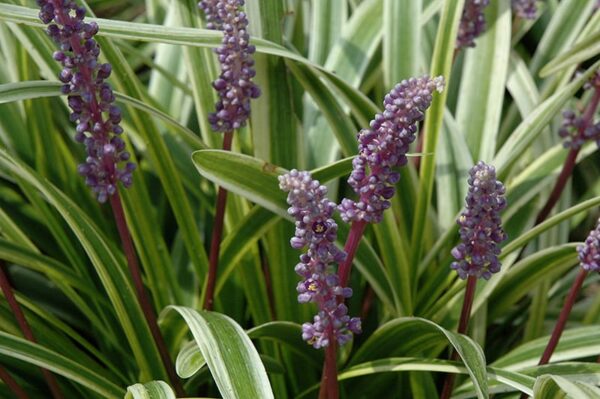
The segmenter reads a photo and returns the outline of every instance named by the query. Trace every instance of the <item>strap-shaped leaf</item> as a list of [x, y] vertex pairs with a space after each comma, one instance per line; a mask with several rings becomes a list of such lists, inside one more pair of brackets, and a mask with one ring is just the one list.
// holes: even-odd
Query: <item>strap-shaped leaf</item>
[[196, 342], [194, 341], [190, 341], [183, 346], [178, 355], [175, 363], [177, 374], [182, 378], [190, 378], [203, 367], [205, 366], [206, 362]]
[[127, 392], [124, 399], [177, 399], [173, 391], [168, 384], [162, 381], [153, 381], [143, 384], [139, 383], [128, 387]]
[[547, 399], [570, 398], [577, 398], [600, 399], [600, 389], [593, 385], [584, 382], [571, 380], [560, 376], [552, 375], [543, 375], [537, 379], [534, 388], [534, 397]]
[[486, 398], [488, 394], [486, 363], [484, 353], [477, 343], [468, 337], [447, 330], [433, 322], [425, 319], [414, 317], [404, 317], [395, 319], [385, 324], [377, 330], [373, 334], [360, 348], [351, 360], [350, 365], [355, 365], [369, 360], [382, 358], [392, 355], [415, 355], [434, 347], [438, 347], [445, 344], [450, 344], [459, 355], [463, 362], [475, 386], [478, 398]]
[[[201, 150], [193, 153], [192, 158], [195, 165], [201, 175], [232, 192], [242, 196], [260, 205], [278, 215], [291, 220], [287, 212], [286, 195], [279, 189], [277, 176], [286, 172], [286, 170], [271, 163], [245, 155], [218, 150]], [[398, 309], [397, 293], [390, 284], [390, 279], [386, 270], [368, 240], [363, 239], [358, 250], [355, 260], [355, 264], [357, 268], [369, 282], [378, 296], [390, 309]], [[350, 171], [350, 163], [348, 158], [314, 171], [313, 177], [323, 183], [330, 179], [338, 177]], [[338, 238], [345, 238], [349, 229], [346, 224], [340, 224]]]
[[21, 161], [11, 156], [4, 150], [0, 150], [0, 169], [13, 173], [28, 184], [36, 188], [59, 213], [75, 234], [86, 252], [95, 269], [115, 311], [135, 358], [145, 378], [167, 378], [147, 323], [137, 301], [133, 287], [121, 263], [122, 259], [112, 252], [112, 248], [107, 240], [91, 219], [70, 199], [62, 192], [42, 178]]
[[123, 398], [124, 390], [107, 379], [77, 362], [37, 344], [32, 343], [28, 341], [0, 331], [0, 354], [42, 367], [84, 386], [96, 393], [106, 398]]
[[174, 311], [183, 317], [189, 328], [205, 360], [217, 386], [223, 398], [258, 398], [265, 399], [274, 398], [270, 383], [264, 366], [257, 351], [246, 333], [236, 322], [227, 316], [215, 312], [197, 311], [190, 308], [174, 306], [169, 306], [161, 316], [166, 317]]

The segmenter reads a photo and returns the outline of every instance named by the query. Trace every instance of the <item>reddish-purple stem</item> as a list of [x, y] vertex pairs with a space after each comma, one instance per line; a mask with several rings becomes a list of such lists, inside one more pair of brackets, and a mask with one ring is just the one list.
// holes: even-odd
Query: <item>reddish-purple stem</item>
[[[536, 225], [544, 221], [558, 201], [565, 186], [574, 169], [578, 153], [579, 153], [580, 147], [575, 148], [571, 148], [565, 161], [562, 170], [548, 199], [547, 202], [536, 218]], [[584, 133], [587, 128], [593, 121], [593, 117], [600, 102], [600, 88], [596, 88], [592, 98], [583, 116], [583, 122], [578, 129], [578, 138], [580, 139], [584, 137]]]
[[[551, 336], [539, 362], [538, 365], [544, 365], [548, 363], [558, 343], [576, 299], [578, 293], [588, 273], [585, 269], [582, 268], [574, 281], [566, 298]], [[520, 399], [525, 399], [529, 396], [524, 393], [520, 396]]]
[[[5, 298], [17, 322], [22, 333], [27, 340], [33, 343], [37, 343], [37, 342], [23, 312], [14, 295], [11, 284], [5, 271], [5, 265], [3, 261], [0, 261], [0, 287]], [[58, 399], [64, 398], [54, 375], [48, 370], [44, 368], [41, 368], [43, 376], [50, 389], [53, 398]]]
[[[477, 281], [477, 276], [468, 276], [459, 323], [457, 332], [460, 334], [466, 334], [471, 313]], [[451, 394], [455, 378], [455, 374], [447, 374], [444, 384], [442, 392], [440, 396], [441, 399], [448, 399]], [[452, 351], [451, 360], [458, 360], [458, 354], [456, 351]]]
[[364, 221], [357, 221], [352, 223], [351, 229], [344, 248], [347, 255], [345, 260], [339, 265], [338, 273], [340, 284], [343, 287], [347, 286], [350, 275], [352, 263], [357, 249], [365, 229], [367, 223]]
[[[204, 300], [203, 308], [207, 310], [212, 310], [214, 302], [214, 293], [216, 282], [221, 240], [223, 231], [225, 210], [227, 197], [227, 190], [219, 186], [212, 234], [209, 258], [209, 266], [206, 289]], [[223, 150], [230, 151], [234, 132], [230, 131], [224, 134], [223, 145]]]
[[12, 376], [0, 365], [0, 378], [14, 394], [17, 399], [29, 399], [28, 395], [24, 390]]
[[185, 395], [183, 388], [175, 372], [175, 368], [168, 351], [166, 344], [158, 326], [157, 319], [154, 310], [148, 297], [143, 282], [140, 267], [138, 263], [133, 242], [130, 235], [124, 211], [119, 192], [117, 191], [114, 195], [110, 196], [110, 201], [114, 217], [127, 261], [132, 280], [133, 280], [137, 298], [147, 322], [152, 336], [155, 342], [164, 366], [169, 377], [170, 381], [178, 396]]
[[581, 268], [581, 269], [571, 287], [553, 331], [551, 337], [541, 358], [538, 364], [543, 365], [548, 363], [558, 343], [576, 299], [578, 293], [588, 273], [585, 269]]
[[331, 323], [330, 322], [327, 333], [329, 338], [329, 344], [326, 348], [325, 353], [325, 362], [319, 394], [319, 399], [339, 399], [339, 391], [337, 377], [337, 347]]
[[[321, 387], [319, 397], [321, 399], [325, 398], [325, 394], [329, 395], [326, 399], [336, 399], [338, 395], [336, 352], [335, 338], [333, 334], [333, 330], [331, 327], [331, 332], [328, 328], [329, 341], [329, 345], [326, 349], [326, 353], [321, 383]], [[347, 286], [351, 270], [352, 262], [366, 226], [366, 222], [362, 221], [357, 221], [353, 223], [344, 248], [347, 255], [344, 261], [339, 266], [338, 275], [341, 287]]]

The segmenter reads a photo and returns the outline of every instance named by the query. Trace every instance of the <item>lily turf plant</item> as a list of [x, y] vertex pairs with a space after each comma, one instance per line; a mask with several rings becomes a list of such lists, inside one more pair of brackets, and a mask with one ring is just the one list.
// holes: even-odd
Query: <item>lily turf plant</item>
[[156, 1], [6, 0], [0, 3], [0, 350], [0, 398], [318, 398], [600, 397], [600, 296], [599, 154], [600, 138], [600, 5], [597, 0], [200, 0]]

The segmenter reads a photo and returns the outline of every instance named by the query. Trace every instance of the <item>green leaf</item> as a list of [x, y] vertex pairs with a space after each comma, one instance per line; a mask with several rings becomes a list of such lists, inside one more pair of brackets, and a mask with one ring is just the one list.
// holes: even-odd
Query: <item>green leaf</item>
[[383, 55], [385, 84], [386, 88], [391, 88], [397, 83], [412, 76], [416, 76], [420, 72], [421, 56], [421, 16], [423, 0], [384, 0], [383, 21], [384, 34], [383, 39]]
[[[387, 372], [410, 371], [432, 371], [446, 373], [453, 373], [468, 374], [467, 369], [460, 362], [438, 359], [416, 358], [388, 358], [360, 364], [341, 371], [338, 376], [339, 380], [343, 380], [376, 373]], [[530, 395], [533, 393], [532, 388], [535, 381], [532, 377], [525, 375], [496, 368], [488, 367], [487, 372], [491, 381], [496, 380], [513, 388], [521, 391]]]
[[577, 65], [589, 59], [593, 59], [596, 55], [600, 54], [600, 32], [596, 32], [596, 33], [579, 42], [567, 51], [556, 57], [542, 68], [540, 72], [540, 77], [547, 77], [570, 66]]
[[492, 160], [496, 147], [496, 139], [501, 116], [510, 49], [511, 21], [509, 9], [511, 4], [504, 0], [493, 0], [486, 9], [485, 15], [486, 21], [494, 21], [477, 40], [477, 46], [465, 52], [465, 58], [456, 114], [456, 118], [461, 130], [465, 134], [473, 159], [488, 162]]
[[312, 10], [311, 17], [313, 24], [311, 31], [308, 54], [310, 60], [320, 65], [324, 64], [329, 53], [341, 34], [342, 29], [346, 20], [348, 12], [348, 7], [346, 2], [341, 2], [334, 0], [315, 0], [312, 5]]
[[[563, 333], [551, 360], [553, 362], [559, 362], [576, 359], [580, 359], [593, 356], [596, 357], [600, 354], [600, 335], [597, 330], [597, 326], [589, 326], [587, 327], [576, 327], [567, 329]], [[530, 367], [536, 367], [541, 356], [548, 343], [550, 336], [544, 336], [519, 346], [501, 357], [492, 364], [492, 366], [509, 370], [523, 370]]]
[[[249, 156], [218, 150], [202, 150], [196, 152], [191, 156], [200, 174], [230, 191], [242, 196], [262, 206], [279, 216], [291, 220], [287, 210], [286, 195], [278, 187], [277, 176], [286, 172], [286, 170], [267, 162]], [[390, 284], [390, 279], [386, 270], [368, 241], [369, 240], [362, 239], [355, 260], [355, 265], [370, 283], [377, 294], [390, 308], [397, 309], [398, 305], [397, 293]], [[334, 170], [339, 173], [349, 164], [344, 160], [330, 166], [332, 170], [328, 171], [329, 167], [318, 170], [313, 177], [325, 184], [325, 180], [320, 179], [321, 174], [331, 176]], [[350, 228], [345, 224], [339, 224], [339, 237], [346, 237]]]
[[560, 398], [583, 398], [596, 399], [600, 398], [600, 389], [593, 385], [577, 381], [571, 381], [568, 379], [560, 376], [552, 375], [544, 375], [537, 378], [534, 388], [534, 397], [545, 398], [543, 399]]
[[543, 36], [537, 45], [535, 53], [533, 58], [529, 64], [530, 71], [534, 74], [538, 72], [541, 67], [555, 56], [565, 50], [570, 48], [594, 9], [596, 0], [565, 0], [560, 2], [548, 24], [544, 30]]
[[356, 153], [357, 149], [357, 143], [355, 135], [356, 129], [350, 117], [344, 111], [338, 103], [338, 101], [334, 95], [321, 80], [317, 74], [312, 73], [308, 67], [300, 64], [288, 63], [288, 66], [295, 77], [309, 94], [325, 117], [337, 140], [342, 152], [346, 156], [350, 156]]
[[0, 353], [6, 356], [24, 361], [47, 369], [66, 378], [84, 386], [94, 392], [101, 395], [106, 398], [122, 398], [124, 394], [124, 390], [93, 371], [86, 368], [79, 363], [63, 356], [39, 345], [11, 335], [4, 332], [0, 332]]
[[225, 315], [213, 312], [199, 311], [183, 307], [169, 306], [160, 317], [166, 317], [169, 313], [176, 312], [183, 317], [193, 336], [224, 399], [235, 398], [274, 398], [265, 369], [257, 352], [249, 337], [236, 322]]
[[30, 99], [57, 96], [61, 95], [60, 88], [63, 85], [59, 82], [37, 81], [27, 81], [23, 82], [19, 82], [0, 84], [0, 104]]
[[125, 399], [177, 399], [173, 391], [168, 384], [162, 381], [152, 381], [147, 383], [142, 384], [138, 383], [128, 387], [127, 390], [127, 394], [125, 395]]
[[459, 355], [476, 387], [478, 398], [486, 398], [488, 389], [487, 382], [486, 362], [482, 349], [470, 338], [447, 330], [433, 322], [425, 319], [413, 317], [396, 318], [384, 324], [372, 334], [351, 359], [350, 364], [352, 366], [370, 359], [376, 359], [397, 354], [408, 355], [420, 353], [439, 346], [450, 344]]
[[145, 377], [156, 376], [160, 378], [166, 377], [162, 363], [144, 316], [136, 298], [135, 292], [122, 264], [123, 257], [116, 257], [106, 239], [91, 220], [63, 193], [41, 178], [27, 166], [12, 157], [3, 150], [0, 150], [0, 166], [30, 184], [42, 193], [50, 204], [54, 206], [73, 231], [88, 255], [105, 289], [140, 368]]
[[498, 180], [506, 180], [510, 173], [510, 170], [516, 162], [529, 147], [546, 126], [556, 115], [568, 100], [572, 97], [597, 69], [600, 65], [600, 61], [598, 61], [570, 83], [547, 99], [530, 113], [528, 117], [519, 125], [500, 149], [492, 162], [498, 171]]
[[[431, 106], [425, 115], [423, 153], [432, 154], [422, 159], [418, 193], [411, 237], [411, 254], [410, 259], [412, 264], [418, 264], [423, 250], [423, 240], [432, 198], [433, 188], [435, 177], [436, 153], [438, 138], [442, 128], [444, 111], [446, 107], [446, 101], [448, 90], [446, 89], [440, 94], [435, 93]], [[448, 0], [444, 4], [437, 33], [430, 75], [435, 76], [443, 75], [447, 88], [450, 83], [450, 75], [454, 54], [459, 22], [464, 4], [464, 0]]]
[[322, 351], [311, 350], [308, 344], [301, 338], [302, 334], [302, 328], [299, 324], [283, 321], [276, 321], [263, 324], [246, 331], [251, 339], [266, 340], [274, 341], [283, 344], [308, 361], [315, 367], [322, 367], [324, 355]]
[[567, 272], [577, 263], [577, 259], [576, 244], [566, 244], [560, 246], [552, 247], [541, 250], [527, 257], [511, 267], [502, 277], [501, 281], [496, 285], [488, 299], [488, 290], [478, 296], [474, 305], [474, 309], [478, 308], [483, 301], [493, 304], [489, 309], [489, 318], [493, 319], [501, 314], [506, 314], [510, 307], [517, 302], [537, 285], [541, 279], [553, 279], [559, 276], [563, 276]]
[[234, 154], [227, 151], [217, 150], [203, 150], [192, 153], [192, 159], [196, 167], [202, 176], [216, 183], [220, 186], [264, 207], [274, 213], [284, 218], [288, 217], [285, 193], [279, 189], [278, 176], [287, 172], [286, 170], [268, 162], [242, 154]]
[[183, 346], [178, 355], [176, 361], [176, 370], [178, 375], [182, 378], [186, 379], [191, 377], [198, 371], [205, 366], [206, 362], [199, 347], [195, 341], [190, 341]]

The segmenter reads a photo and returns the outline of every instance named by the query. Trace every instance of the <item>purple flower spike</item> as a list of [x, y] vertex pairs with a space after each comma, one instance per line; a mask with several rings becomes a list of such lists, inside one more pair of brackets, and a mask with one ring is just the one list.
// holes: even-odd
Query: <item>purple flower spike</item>
[[580, 262], [582, 267], [587, 271], [600, 272], [600, 220], [599, 220], [595, 229], [591, 231], [586, 239], [584, 244], [577, 247]]
[[475, 45], [474, 40], [484, 32], [486, 25], [484, 14], [484, 8], [489, 5], [489, 0], [466, 0], [460, 22], [456, 46], [457, 49], [461, 49], [467, 47], [474, 47]]
[[514, 14], [518, 17], [524, 19], [528, 19], [532, 20], [536, 18], [537, 10], [536, 0], [512, 0], [512, 9]]
[[352, 294], [352, 289], [340, 287], [339, 279], [331, 263], [344, 261], [346, 253], [335, 246], [337, 235], [337, 223], [331, 218], [337, 205], [326, 197], [327, 188], [311, 177], [310, 173], [293, 170], [279, 178], [280, 188], [288, 194], [287, 201], [290, 206], [288, 213], [296, 219], [296, 234], [291, 240], [291, 246], [296, 249], [308, 247], [307, 252], [300, 256], [300, 261], [294, 269], [303, 279], [297, 286], [299, 303], [312, 302], [318, 304], [319, 310], [312, 323], [304, 323], [303, 328], [303, 338], [316, 348], [326, 347], [329, 343], [327, 328], [332, 324], [334, 335], [341, 346], [351, 339], [353, 333], [361, 333], [360, 319], [348, 317], [346, 305], [339, 303], [339, 298], [349, 298]]
[[260, 97], [260, 89], [251, 81], [256, 72], [253, 68], [254, 62], [252, 55], [255, 51], [255, 47], [249, 44], [249, 35], [247, 31], [248, 20], [246, 14], [239, 9], [244, 5], [244, 0], [202, 0], [198, 5], [205, 12], [208, 29], [223, 30], [222, 46], [215, 50], [221, 65], [221, 73], [218, 79], [213, 82], [213, 86], [218, 93], [219, 99], [216, 105], [216, 111], [208, 116], [213, 130], [223, 132], [229, 132], [245, 125], [250, 113], [250, 100]]
[[[111, 65], [98, 63], [100, 49], [93, 37], [98, 33], [98, 26], [95, 22], [84, 23], [85, 9], [76, 5], [74, 1], [54, 0], [37, 0], [40, 9], [39, 17], [43, 23], [48, 24], [47, 33], [58, 44], [59, 48], [52, 57], [64, 66], [58, 78], [63, 82], [62, 92], [68, 95], [68, 104], [72, 111], [70, 118], [76, 125], [75, 140], [85, 145], [87, 154], [86, 161], [78, 166], [78, 171], [86, 180], [86, 184], [92, 188], [99, 202], [103, 203], [117, 191], [117, 182], [121, 181], [126, 188], [132, 184], [132, 174], [136, 164], [127, 161], [131, 156], [125, 149], [125, 142], [119, 136], [123, 131], [119, 124], [121, 120], [121, 110], [114, 103], [115, 97], [111, 88], [104, 80], [111, 75]], [[126, 162], [122, 168], [117, 167], [120, 162]]]
[[496, 179], [495, 168], [480, 161], [470, 170], [468, 182], [470, 187], [466, 199], [466, 207], [457, 221], [460, 227], [460, 234], [461, 242], [451, 252], [456, 261], [452, 263], [451, 268], [457, 271], [460, 278], [465, 279], [469, 276], [474, 276], [488, 280], [492, 274], [500, 270], [501, 265], [497, 257], [500, 252], [499, 243], [508, 238], [501, 226], [500, 211], [506, 207], [506, 201], [504, 197], [505, 189], [502, 183]]
[[406, 155], [410, 144], [416, 139], [417, 123], [423, 119], [425, 110], [431, 105], [433, 91], [443, 91], [444, 83], [443, 77], [430, 78], [425, 76], [403, 80], [384, 98], [384, 112], [376, 115], [369, 128], [361, 130], [358, 135], [359, 147], [359, 154], [353, 161], [353, 170], [347, 182], [361, 198], [356, 202], [345, 198], [338, 208], [344, 222], [361, 221], [378, 224], [382, 219], [383, 211], [390, 207], [390, 199], [395, 193], [395, 185], [401, 176], [393, 168], [405, 165], [407, 161]]
[[[559, 134], [564, 140], [563, 147], [578, 150], [587, 141], [594, 141], [600, 149], [600, 122], [593, 124], [593, 115], [582, 115], [571, 110], [567, 110], [563, 112], [563, 119], [561, 128], [559, 130]], [[596, 90], [600, 91], [600, 71], [597, 71], [587, 83], [583, 86], [585, 90]]]

